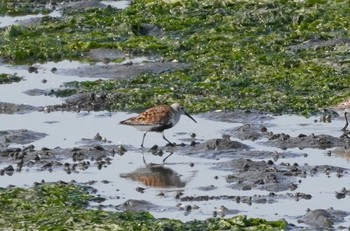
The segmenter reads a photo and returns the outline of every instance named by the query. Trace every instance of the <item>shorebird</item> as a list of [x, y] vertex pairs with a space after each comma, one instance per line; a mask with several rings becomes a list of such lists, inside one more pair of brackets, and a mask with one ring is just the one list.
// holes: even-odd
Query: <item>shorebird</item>
[[185, 110], [185, 108], [177, 103], [175, 103], [170, 106], [166, 105], [161, 105], [150, 108], [135, 117], [132, 117], [120, 122], [120, 124], [128, 125], [133, 127], [141, 131], [144, 131], [143, 139], [142, 140], [141, 147], [143, 147], [145, 137], [148, 132], [161, 132], [163, 139], [167, 141], [170, 145], [174, 145], [164, 136], [164, 130], [169, 129], [175, 126], [179, 121], [181, 115], [185, 115], [197, 123], [197, 121], [188, 114]]

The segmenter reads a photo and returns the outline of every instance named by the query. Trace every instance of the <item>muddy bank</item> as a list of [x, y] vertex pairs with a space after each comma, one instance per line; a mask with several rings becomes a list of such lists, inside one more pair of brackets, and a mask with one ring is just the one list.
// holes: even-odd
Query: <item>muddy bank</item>
[[[215, 164], [212, 168], [229, 172], [225, 177], [229, 187], [233, 189], [246, 190], [258, 189], [271, 192], [296, 191], [303, 178], [322, 174], [342, 177], [348, 174], [348, 169], [327, 165], [300, 165], [289, 161], [304, 155], [300, 153], [288, 152], [274, 152], [254, 150], [250, 147], [239, 142], [226, 139], [214, 139], [199, 143], [180, 143], [176, 146], [153, 147], [142, 150], [143, 155], [153, 155], [163, 157], [163, 162], [171, 160], [171, 155], [189, 155], [213, 159], [229, 158], [231, 160]], [[98, 134], [92, 139], [83, 139], [83, 146], [71, 148], [58, 148], [51, 149], [47, 148], [35, 149], [34, 145], [29, 145], [22, 148], [6, 147], [12, 143], [25, 144], [44, 137], [44, 134], [23, 130], [18, 131], [3, 131], [0, 141], [1, 147], [0, 152], [1, 162], [6, 162], [10, 164], [2, 172], [20, 171], [24, 167], [36, 168], [42, 170], [62, 169], [68, 173], [77, 172], [92, 167], [102, 168], [108, 166], [115, 155], [124, 155], [128, 149], [133, 150], [135, 148], [121, 145], [110, 145]], [[145, 166], [129, 173], [124, 173], [120, 176], [138, 181], [146, 186], [157, 187], [184, 187], [186, 183], [181, 180], [175, 171], [160, 165], [146, 164], [147, 156], [144, 160]], [[297, 196], [305, 198], [312, 197], [301, 194]], [[275, 162], [286, 159], [278, 164]], [[192, 168], [196, 168], [194, 163]]]
[[[171, 213], [177, 216], [195, 216], [203, 212], [210, 217], [223, 216], [227, 217], [247, 210], [246, 206], [261, 207], [285, 203], [312, 202], [319, 196], [319, 190], [305, 191], [310, 179], [328, 178], [335, 180], [348, 178], [350, 169], [331, 164], [315, 164], [311, 162], [308, 153], [310, 149], [321, 150], [318, 145], [313, 145], [314, 139], [306, 139], [306, 143], [310, 148], [306, 152], [296, 149], [286, 150], [273, 146], [268, 146], [263, 142], [268, 142], [269, 133], [274, 127], [274, 117], [262, 112], [232, 111], [231, 121], [246, 121], [245, 125], [238, 125], [234, 123], [215, 123], [197, 117], [199, 126], [187, 120], [192, 127], [186, 126], [186, 119], [181, 120], [184, 132], [176, 132], [172, 138], [167, 132], [168, 139], [176, 142], [175, 146], [166, 145], [159, 134], [148, 134], [146, 148], [138, 148], [143, 133], [132, 130], [121, 130], [128, 127], [117, 127], [119, 113], [71, 113], [77, 118], [71, 125], [89, 117], [88, 114], [96, 114], [92, 121], [82, 122], [77, 129], [70, 127], [68, 131], [85, 129], [86, 123], [102, 132], [86, 139], [81, 137], [88, 133], [84, 130], [77, 134], [80, 140], [70, 147], [60, 148], [58, 142], [56, 148], [37, 147], [29, 142], [42, 139], [33, 131], [29, 131], [27, 137], [24, 131], [15, 130], [16, 134], [22, 135], [21, 142], [27, 141], [28, 143], [21, 146], [10, 135], [11, 130], [5, 130], [0, 141], [0, 177], [14, 179], [25, 176], [34, 172], [41, 174], [50, 173], [50, 175], [61, 173], [60, 180], [66, 176], [79, 179], [84, 175], [88, 175], [88, 182], [83, 183], [95, 187], [98, 193], [103, 193], [106, 187], [112, 187], [110, 194], [96, 201], [98, 208], [121, 211], [150, 211], [154, 213]], [[344, 179], [329, 193], [332, 200], [347, 200], [350, 193]], [[118, 135], [123, 139], [127, 131], [137, 138], [131, 140], [131, 145], [125, 145], [114, 137]], [[56, 121], [61, 126], [65, 126], [63, 122], [66, 117], [51, 118], [52, 113], [42, 114], [46, 116], [41, 122]], [[329, 157], [325, 152], [320, 152], [321, 158], [331, 158], [347, 151], [343, 150], [331, 150]], [[293, 223], [296, 227], [300, 225], [314, 227], [313, 223], [304, 218], [303, 223]], [[104, 119], [107, 123], [106, 127], [113, 127], [111, 134], [100, 124]], [[214, 139], [201, 136], [206, 133], [211, 134], [219, 131]], [[98, 180], [88, 173], [103, 174]], [[334, 219], [333, 228], [342, 221]], [[121, 179], [123, 183], [115, 183], [115, 179]], [[124, 183], [129, 187], [127, 192], [123, 187]], [[54, 130], [55, 123], [47, 129]], [[101, 173], [105, 170], [110, 170], [109, 174]], [[70, 113], [55, 113], [61, 116]], [[122, 119], [129, 114], [121, 114]], [[116, 162], [120, 163], [119, 167], [115, 167]], [[224, 112], [224, 118], [230, 113]], [[294, 221], [302, 218], [293, 217]], [[214, 115], [219, 119], [217, 111]], [[160, 139], [152, 141], [152, 137]]]
[[332, 230], [335, 228], [342, 229], [346, 229], [346, 227], [337, 227], [336, 224], [345, 220], [343, 219], [348, 216], [350, 212], [346, 211], [343, 211], [335, 210], [332, 208], [328, 208], [330, 209], [321, 209], [311, 210], [309, 211], [304, 215], [299, 218], [299, 223], [304, 223], [317, 230], [322, 230], [327, 229]]
[[65, 103], [58, 105], [51, 105], [44, 107], [39, 108], [39, 111], [49, 112], [54, 111], [69, 111], [73, 112], [88, 111], [101, 111], [105, 110], [109, 111], [113, 103], [114, 99], [123, 99], [123, 93], [115, 93], [95, 92], [92, 93], [78, 93], [71, 96], [65, 99]]
[[180, 63], [176, 62], [171, 62], [152, 60], [139, 63], [129, 59], [120, 64], [110, 62], [112, 58], [128, 58], [122, 54], [118, 57], [117, 51], [109, 50], [111, 51], [103, 50], [102, 52], [98, 51], [99, 54], [93, 53], [92, 56], [101, 60], [106, 64], [100, 65], [94, 65], [83, 67], [76, 69], [58, 69], [57, 74], [74, 75], [84, 77], [100, 78], [104, 78], [120, 80], [133, 78], [140, 75], [148, 73], [155, 74], [167, 73], [180, 70], [185, 70], [191, 67], [189, 64]]
[[297, 190], [298, 186], [302, 181], [303, 177], [304, 178], [322, 174], [329, 175], [333, 174], [339, 177], [343, 177], [345, 173], [347, 175], [349, 170], [344, 168], [326, 165], [318, 166], [300, 165], [296, 163], [282, 162], [279, 164], [275, 164], [272, 160], [264, 161], [253, 161], [249, 159], [239, 159], [219, 164], [219, 167], [235, 172], [227, 176], [227, 181], [230, 185], [229, 187], [242, 190], [250, 190], [255, 188], [272, 192], [277, 192], [289, 190], [293, 191]]
[[31, 112], [36, 110], [39, 108], [30, 105], [22, 104], [14, 104], [12, 103], [0, 102], [0, 114], [16, 114], [14, 113], [22, 114]]
[[[244, 125], [225, 130], [225, 136], [239, 139], [243, 141], [246, 140], [254, 141], [266, 146], [270, 146], [282, 149], [297, 148], [301, 150], [306, 148], [329, 149], [327, 148], [340, 147], [349, 148], [350, 146], [349, 132], [347, 130], [340, 133], [339, 137], [326, 134], [319, 134], [316, 127], [314, 132], [310, 134], [305, 134], [301, 133], [296, 136], [289, 135], [287, 131], [280, 133], [275, 133], [271, 131], [275, 126], [273, 123], [273, 116], [270, 114], [265, 112], [250, 110], [239, 110], [231, 112], [215, 112], [203, 114], [204, 117], [215, 120], [236, 123], [243, 123]], [[313, 123], [331, 123], [332, 117], [331, 115], [327, 115], [325, 120], [323, 115], [320, 116], [320, 121], [316, 120]], [[337, 120], [344, 120], [345, 125], [345, 119], [339, 117], [338, 113], [334, 112], [335, 113]], [[338, 128], [340, 131], [343, 126]]]
[[0, 150], [4, 152], [4, 147], [6, 147], [10, 145], [11, 144], [28, 144], [32, 142], [43, 138], [49, 134], [32, 131], [26, 129], [22, 129], [20, 130], [12, 130], [0, 131]]
[[1, 175], [5, 174], [10, 175], [14, 174], [16, 172], [20, 172], [24, 169], [34, 169], [42, 171], [62, 170], [69, 174], [74, 173], [78, 173], [87, 169], [90, 167], [94, 167], [100, 169], [106, 167], [111, 163], [112, 158], [116, 153], [121, 155], [127, 151], [118, 146], [108, 146], [104, 147], [99, 145], [95, 145], [90, 147], [79, 147], [64, 149], [59, 147], [52, 149], [47, 148], [35, 149], [35, 145], [29, 145], [22, 148], [1, 148], [0, 153], [1, 163], [7, 163], [8, 165], [1, 170]]
[[[298, 226], [339, 228], [338, 224], [344, 221], [349, 225], [346, 203], [349, 197], [347, 156], [349, 132], [339, 133], [341, 126], [315, 126], [307, 120], [305, 127], [289, 118], [284, 123], [292, 123], [293, 127], [280, 123], [275, 127], [273, 114], [253, 110], [213, 112], [206, 115], [211, 121], [202, 121], [194, 127], [179, 124], [173, 131], [183, 125], [184, 136], [178, 132], [168, 138], [177, 142], [176, 147], [170, 147], [148, 134], [147, 149], [138, 148], [142, 134], [116, 127], [121, 118], [102, 119], [98, 116], [84, 120], [89, 115], [76, 115], [71, 112], [88, 111], [115, 110], [135, 111], [155, 104], [179, 100], [186, 103], [190, 110], [199, 112], [228, 108], [256, 108], [280, 112], [314, 113], [320, 107], [337, 102], [346, 96], [348, 79], [343, 77], [347, 57], [341, 57], [339, 50], [347, 47], [350, 41], [341, 37], [329, 40], [310, 39], [311, 27], [305, 30], [307, 23], [285, 4], [250, 4], [242, 3], [228, 4], [223, 11], [221, 6], [209, 2], [207, 6], [188, 4], [147, 8], [135, 1], [124, 16], [99, 3], [99, 2], [62, 3], [63, 14], [57, 18], [52, 15], [21, 24], [32, 28], [12, 26], [3, 34], [4, 56], [14, 60], [28, 57], [30, 61], [81, 58], [98, 63], [94, 65], [83, 64], [57, 65], [48, 72], [41, 63], [29, 67], [26, 80], [32, 79], [34, 73], [41, 79], [24, 94], [31, 99], [16, 102], [30, 102], [42, 108], [28, 108], [23, 105], [4, 105], [3, 113], [17, 113], [40, 110], [32, 113], [37, 120], [27, 116], [10, 115], [14, 120], [1, 115], [1, 123], [6, 127], [0, 140], [0, 177], [3, 185], [9, 182], [17, 186], [32, 182], [65, 180], [79, 183], [89, 181], [100, 195], [96, 201], [100, 208], [135, 211], [150, 211], [166, 216], [184, 219], [198, 219], [242, 213], [249, 216], [277, 219], [282, 217]], [[289, 28], [300, 27], [300, 40], [296, 41], [292, 31], [268, 37], [253, 32], [266, 30], [255, 20], [269, 22], [269, 28]], [[75, 95], [63, 99], [64, 103], [53, 101], [47, 104], [35, 104], [34, 96], [50, 94], [58, 96]], [[328, 11], [338, 6], [328, 3], [317, 5], [328, 15], [335, 16], [337, 26], [346, 14], [340, 5], [336, 15]], [[325, 23], [309, 6], [295, 4], [288, 6], [300, 10], [307, 9], [305, 18], [317, 18], [317, 32]], [[58, 84], [48, 85], [58, 81], [75, 81], [77, 87], [58, 88]], [[200, 22], [201, 16], [210, 15], [214, 24]], [[230, 39], [220, 36], [214, 22], [220, 22], [221, 35], [230, 34]], [[44, 28], [50, 40], [42, 40], [41, 32]], [[83, 84], [74, 76], [89, 77]], [[107, 134], [110, 141], [99, 136], [96, 131]], [[120, 49], [90, 49], [94, 47], [116, 47]], [[139, 22], [159, 22], [162, 27]], [[143, 60], [138, 55], [157, 55]], [[21, 126], [28, 128], [27, 132], [14, 129]], [[41, 83], [47, 84], [41, 88], [53, 88], [48, 91], [39, 89]], [[37, 41], [42, 45], [39, 51], [33, 41]], [[39, 113], [43, 112], [65, 111], [69, 113]], [[89, 7], [98, 7], [98, 11], [88, 11]], [[212, 120], [230, 122], [223, 125]], [[337, 212], [329, 211], [328, 207], [335, 207]], [[237, 27], [231, 22], [236, 22], [245, 27]], [[34, 36], [21, 36], [30, 32]], [[243, 14], [237, 14], [237, 9], [242, 10]], [[81, 139], [95, 135], [92, 139]], [[103, 79], [94, 82], [92, 78]], [[30, 144], [41, 139], [45, 141]], [[74, 11], [82, 13], [74, 16]], [[283, 13], [275, 14], [276, 9]], [[175, 13], [180, 17], [171, 17]], [[65, 14], [70, 15], [66, 21]], [[145, 158], [142, 162], [141, 153]]]

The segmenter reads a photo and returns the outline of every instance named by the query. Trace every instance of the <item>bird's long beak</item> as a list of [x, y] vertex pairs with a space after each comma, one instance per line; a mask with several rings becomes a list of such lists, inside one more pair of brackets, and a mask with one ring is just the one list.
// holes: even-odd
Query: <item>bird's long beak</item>
[[185, 115], [191, 119], [196, 123], [198, 122], [191, 116], [186, 112], [184, 112], [184, 116]]

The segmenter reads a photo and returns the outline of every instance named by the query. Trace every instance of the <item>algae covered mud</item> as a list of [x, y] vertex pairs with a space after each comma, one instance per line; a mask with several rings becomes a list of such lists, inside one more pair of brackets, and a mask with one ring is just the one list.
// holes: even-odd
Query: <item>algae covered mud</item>
[[[200, 230], [253, 229], [257, 230], [346, 229], [350, 228], [349, 141], [349, 132], [345, 124], [344, 112], [348, 111], [349, 84], [348, 53], [348, 7], [345, 1], [307, 1], [295, 2], [273, 1], [258, 2], [242, 1], [184, 1], [84, 2], [59, 2], [43, 3], [2, 1], [0, 5], [1, 46], [0, 87], [0, 195], [1, 212], [0, 227], [14, 229], [71, 229]], [[166, 137], [177, 145], [173, 147], [167, 145], [159, 134], [148, 133], [143, 149], [139, 147], [142, 137], [142, 132], [117, 124], [132, 114], [155, 104], [181, 102], [193, 114], [198, 124], [184, 117], [176, 127], [166, 131]], [[295, 114], [309, 115], [304, 117]]]
[[[106, 5], [111, 3], [89, 2], [68, 3], [59, 1], [54, 6], [38, 3], [33, 5], [25, 1], [21, 4], [16, 2], [6, 1], [2, 2], [2, 10], [9, 14], [18, 15], [38, 13], [51, 13], [39, 18], [16, 21], [16, 25], [4, 27], [1, 31], [0, 44], [0, 56], [7, 62], [16, 63], [20, 62], [30, 63], [68, 59], [91, 61], [98, 60], [108, 64], [122, 63], [132, 65], [128, 58], [138, 56], [152, 56], [158, 66], [179, 63], [182, 68], [169, 72], [173, 67], [166, 68], [161, 71], [148, 71], [132, 79], [121, 80], [115, 73], [117, 80], [90, 82], [78, 84], [72, 93], [79, 91], [109, 91], [113, 100], [107, 105], [114, 110], [137, 110], [146, 108], [152, 104], [181, 102], [194, 112], [200, 112], [221, 109], [257, 109], [275, 112], [312, 114], [320, 108], [345, 101], [349, 96], [348, 27], [349, 19], [347, 1], [267, 1], [261, 2], [239, 1], [146, 1], [138, 0], [123, 10]], [[89, 54], [95, 49], [111, 49], [102, 56]], [[57, 9], [61, 16], [52, 15]], [[105, 77], [102, 72], [98, 78]], [[110, 65], [106, 65], [107, 73]]]

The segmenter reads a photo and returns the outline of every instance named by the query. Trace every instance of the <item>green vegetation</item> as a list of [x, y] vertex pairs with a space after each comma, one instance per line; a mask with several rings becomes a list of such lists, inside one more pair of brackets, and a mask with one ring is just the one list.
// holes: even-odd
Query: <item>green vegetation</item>
[[18, 74], [9, 74], [1, 73], [0, 76], [0, 84], [4, 84], [8, 83], [17, 82], [21, 81], [23, 78], [16, 75]]
[[[324, 107], [338, 103], [350, 96], [349, 40], [350, 17], [348, 1], [314, 0], [297, 1], [275, 0], [260, 1], [206, 0], [163, 1], [159, 0], [137, 0], [128, 8], [121, 11], [109, 7], [104, 9], [91, 9], [84, 12], [65, 10], [62, 20], [46, 19], [40, 26], [30, 27], [12, 26], [0, 31], [0, 56], [11, 62], [27, 62], [68, 59], [82, 59], [84, 52], [94, 48], [103, 48], [118, 49], [130, 54], [151, 55], [161, 55], [167, 60], [178, 60], [192, 65], [190, 69], [184, 71], [154, 75], [146, 74], [127, 81], [100, 81], [77, 84], [77, 91], [108, 91], [117, 94], [110, 107], [115, 110], [136, 110], [160, 103], [182, 102], [193, 112], [200, 112], [218, 109], [259, 109], [273, 112], [310, 114]], [[136, 30], [143, 22], [159, 26], [165, 30], [162, 36], [143, 36]]]
[[14, 188], [0, 189], [0, 205], [2, 209], [0, 211], [0, 228], [7, 230], [229, 230], [282, 230], [286, 229], [286, 222], [282, 221], [275, 221], [269, 222], [265, 220], [252, 218], [248, 219], [242, 215], [226, 219], [220, 218], [213, 218], [203, 221], [193, 221], [185, 223], [178, 220], [168, 219], [155, 219], [150, 213], [132, 213], [112, 212], [88, 209], [88, 203], [95, 198], [88, 193], [89, 188], [65, 183], [55, 183], [39, 185], [28, 189]]
[[0, 15], [9, 15], [14, 16], [32, 14], [44, 13], [48, 13], [49, 11], [45, 8], [46, 0], [1, 0], [0, 3]]

